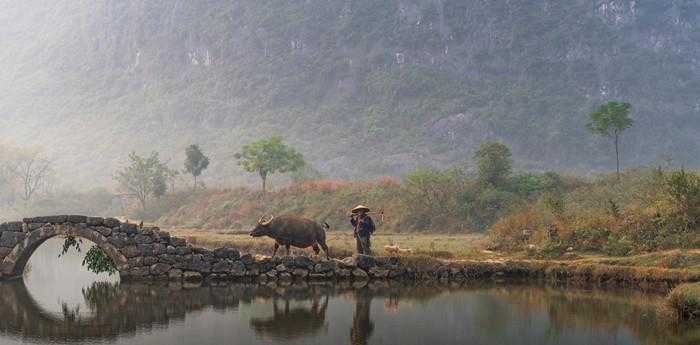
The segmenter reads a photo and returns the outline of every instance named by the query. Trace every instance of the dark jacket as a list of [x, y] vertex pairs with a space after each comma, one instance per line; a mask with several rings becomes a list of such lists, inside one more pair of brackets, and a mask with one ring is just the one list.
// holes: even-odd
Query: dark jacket
[[375, 225], [371, 217], [365, 215], [362, 219], [358, 216], [353, 216], [351, 219], [351, 223], [354, 228], [355, 232], [358, 236], [365, 237], [370, 236], [375, 230]]

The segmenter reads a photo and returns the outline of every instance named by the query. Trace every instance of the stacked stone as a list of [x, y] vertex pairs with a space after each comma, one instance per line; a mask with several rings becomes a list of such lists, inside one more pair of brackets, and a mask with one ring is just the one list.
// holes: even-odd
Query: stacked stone
[[267, 257], [256, 261], [251, 255], [247, 254], [240, 258], [245, 270], [245, 276], [262, 283], [277, 280], [287, 281], [298, 280], [363, 280], [397, 278], [405, 276], [407, 271], [401, 268], [396, 258], [376, 258], [364, 255], [359, 255], [341, 260], [335, 259], [324, 259], [316, 260], [303, 256], [285, 256], [272, 259]]
[[73, 235], [93, 241], [112, 258], [122, 278], [140, 280], [155, 279], [159, 280], [212, 281], [239, 280], [261, 281], [282, 280], [349, 280], [392, 279], [406, 276], [410, 271], [401, 268], [397, 258], [378, 259], [369, 256], [361, 255], [340, 260], [334, 259], [313, 260], [304, 256], [255, 259], [251, 254], [241, 256], [237, 250], [226, 247], [213, 250], [193, 246], [181, 238], [174, 237], [156, 227], [143, 227], [130, 223], [123, 223], [116, 219], [68, 215], [28, 218], [20, 222], [0, 224], [0, 260], [6, 269], [1, 272], [5, 278], [22, 273], [16, 269], [20, 257], [29, 257], [38, 244], [51, 237], [59, 235]]
[[0, 263], [11, 252], [16, 245], [24, 240], [26, 236], [26, 233], [23, 222], [12, 222], [0, 224]]
[[109, 255], [123, 279], [146, 280], [207, 281], [211, 282], [241, 280], [262, 282], [279, 281], [312, 281], [316, 280], [355, 281], [395, 279], [432, 280], [456, 281], [497, 276], [504, 274], [517, 276], [524, 272], [508, 272], [508, 265], [490, 263], [466, 262], [460, 264], [435, 261], [432, 266], [416, 269], [402, 263], [399, 257], [375, 257], [360, 255], [343, 259], [322, 259], [316, 260], [302, 256], [288, 256], [256, 259], [250, 253], [242, 256], [236, 249], [226, 247], [213, 250], [193, 246], [181, 238], [174, 237], [156, 227], [141, 227], [131, 223], [123, 223], [116, 219], [68, 215], [28, 218], [20, 222], [0, 224], [0, 279], [20, 276], [24, 265], [34, 249], [48, 238], [61, 235], [73, 235], [91, 240]]

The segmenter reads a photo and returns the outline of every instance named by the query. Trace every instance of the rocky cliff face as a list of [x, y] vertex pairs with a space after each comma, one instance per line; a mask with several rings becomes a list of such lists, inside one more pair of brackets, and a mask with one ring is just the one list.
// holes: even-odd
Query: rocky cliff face
[[[699, 164], [700, 93], [700, 0], [647, 1], [619, 0], [593, 2], [584, 0], [480, 1], [443, 0], [219, 1], [35, 1], [8, 3], [2, 14], [0, 64], [7, 73], [0, 73], [0, 132], [6, 141], [46, 146], [70, 176], [110, 182], [111, 170], [129, 150], [159, 150], [179, 164], [184, 146], [199, 141], [212, 155], [211, 173], [227, 183], [239, 173], [230, 156], [240, 145], [263, 136], [280, 134], [306, 154], [320, 170], [334, 177], [363, 177], [399, 173], [420, 164], [442, 167], [467, 159], [481, 140], [498, 139], [511, 144], [521, 167], [536, 169], [603, 169], [613, 161], [607, 141], [592, 139], [585, 131], [586, 116], [595, 105], [612, 98], [633, 102], [637, 124], [623, 139], [623, 157], [627, 165], [648, 164], [663, 154], [672, 154], [678, 164]], [[350, 163], [361, 155], [370, 161], [364, 167]], [[360, 152], [354, 148], [359, 142], [369, 149]]]

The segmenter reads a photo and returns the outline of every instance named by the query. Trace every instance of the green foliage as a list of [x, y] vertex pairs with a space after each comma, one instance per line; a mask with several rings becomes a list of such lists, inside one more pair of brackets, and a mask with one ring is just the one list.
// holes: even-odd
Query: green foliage
[[545, 205], [553, 214], [561, 214], [564, 210], [564, 185], [561, 177], [557, 173], [549, 172], [543, 174], [529, 173], [522, 173], [512, 176], [512, 166], [510, 149], [506, 145], [496, 142], [483, 143], [475, 155], [477, 167], [477, 177], [461, 193], [462, 210], [465, 217], [470, 221], [474, 228], [484, 230], [494, 224], [499, 218], [523, 208], [527, 205], [542, 198]]
[[469, 220], [475, 229], [482, 230], [486, 229], [495, 222], [498, 218], [511, 212], [513, 205], [519, 198], [514, 194], [506, 190], [500, 189], [490, 185], [484, 187], [472, 186], [464, 191], [461, 197], [463, 215]]
[[576, 229], [571, 239], [572, 243], [575, 244], [575, 249], [586, 252], [590, 251], [591, 252], [601, 251], [607, 242], [611, 235], [611, 231], [609, 229], [593, 228], [585, 227], [583, 228]]
[[595, 134], [613, 138], [614, 141], [617, 165], [617, 173], [619, 179], [620, 170], [619, 147], [619, 139], [620, 133], [632, 126], [635, 121], [629, 116], [632, 108], [631, 104], [613, 101], [611, 101], [598, 107], [596, 111], [590, 114], [590, 121], [587, 125], [588, 130]]
[[186, 153], [185, 168], [186, 171], [193, 176], [194, 180], [194, 188], [198, 187], [197, 186], [197, 179], [202, 173], [202, 172], [208, 168], [210, 162], [208, 157], [204, 154], [199, 146], [194, 143], [186, 148], [185, 153]]
[[604, 244], [602, 250], [605, 253], [612, 256], [625, 256], [630, 255], [634, 251], [636, 247], [635, 243], [623, 237], [618, 236], [614, 234], [610, 234], [607, 240]]
[[556, 193], [560, 193], [564, 187], [561, 178], [557, 173], [552, 172], [548, 172], [544, 174], [525, 173], [518, 174], [511, 178], [506, 188], [522, 197], [527, 198], [539, 195], [545, 192]]
[[554, 192], [545, 192], [542, 197], [542, 201], [547, 210], [556, 216], [560, 217], [564, 214], [566, 209], [565, 206], [565, 202], [564, 197], [562, 193]]
[[530, 203], [533, 198], [511, 202], [510, 210], [500, 215], [498, 220], [491, 228], [494, 246], [506, 250], [520, 250], [522, 246], [512, 246], [521, 239], [521, 229], [532, 230], [532, 243], [542, 247], [549, 238], [547, 228], [554, 225], [558, 231], [559, 240], [578, 251], [603, 253], [619, 256], [645, 252], [681, 248], [697, 248], [700, 242], [697, 219], [698, 207], [697, 173], [680, 170], [667, 173], [656, 168], [626, 172], [619, 180], [613, 176], [604, 175], [597, 178], [575, 182], [561, 183], [559, 187], [544, 191], [534, 205]]
[[234, 154], [238, 163], [245, 171], [252, 172], [257, 172], [262, 180], [262, 190], [266, 191], [266, 182], [268, 175], [278, 173], [284, 173], [297, 171], [306, 164], [302, 155], [294, 149], [283, 144], [281, 137], [275, 136], [268, 139], [260, 140], [251, 144], [244, 145], [239, 153]]
[[542, 247], [537, 250], [536, 255], [543, 258], [557, 258], [563, 255], [566, 251], [568, 244], [562, 241], [546, 241]]
[[686, 172], [683, 168], [679, 171], [672, 172], [666, 181], [666, 189], [672, 200], [679, 210], [687, 227], [693, 227], [697, 225], [700, 220], [700, 176]]
[[667, 303], [672, 309], [678, 320], [687, 320], [694, 321], [700, 318], [700, 283], [696, 282], [695, 283], [683, 284], [676, 287], [668, 294]]
[[[96, 274], [107, 273], [111, 276], [117, 272], [116, 267], [110, 257], [105, 253], [103, 249], [96, 245], [92, 245], [86, 253], [82, 263], [88, 270]], [[75, 248], [76, 252], [81, 252], [82, 239], [71, 236], [67, 236], [64, 241], [61, 253], [59, 257], [66, 255], [71, 248]]]
[[111, 276], [117, 272], [115, 265], [111, 258], [107, 255], [103, 249], [95, 245], [90, 248], [87, 252], [83, 260], [82, 265], [87, 267], [91, 272], [98, 274], [103, 273], [107, 273]]
[[459, 220], [459, 194], [465, 187], [465, 177], [463, 171], [456, 169], [441, 171], [420, 167], [404, 176], [402, 187], [404, 207], [411, 210], [409, 221], [427, 229], [440, 227]]
[[632, 126], [634, 122], [629, 116], [632, 108], [631, 104], [613, 101], [611, 101], [598, 107], [596, 111], [590, 114], [590, 121], [587, 125], [587, 128], [593, 133], [608, 137], [613, 137]]
[[60, 257], [66, 254], [71, 248], [75, 248], [79, 253], [81, 251], [80, 246], [82, 243], [82, 239], [78, 239], [74, 236], [67, 236], [63, 244], [61, 254], [59, 254], [59, 258]]
[[511, 173], [512, 168], [511, 153], [509, 148], [500, 142], [486, 142], [481, 145], [474, 155], [477, 166], [477, 171], [479, 182], [486, 184], [490, 184], [497, 187], [505, 185]]
[[161, 162], [157, 152], [152, 152], [150, 156], [146, 158], [140, 156], [134, 152], [129, 154], [130, 164], [117, 172], [115, 179], [119, 184], [123, 191], [137, 198], [141, 205], [142, 212], [146, 211], [148, 201], [153, 197], [159, 198], [167, 192], [168, 186], [168, 182], [174, 175], [174, 171], [168, 168], [166, 164]]

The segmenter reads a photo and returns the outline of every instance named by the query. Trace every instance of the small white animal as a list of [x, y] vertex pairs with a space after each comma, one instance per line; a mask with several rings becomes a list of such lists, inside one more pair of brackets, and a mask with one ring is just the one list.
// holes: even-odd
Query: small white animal
[[400, 248], [399, 245], [385, 245], [384, 248], [385, 252], [389, 254], [411, 254], [413, 250], [406, 248]]

